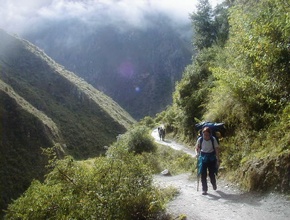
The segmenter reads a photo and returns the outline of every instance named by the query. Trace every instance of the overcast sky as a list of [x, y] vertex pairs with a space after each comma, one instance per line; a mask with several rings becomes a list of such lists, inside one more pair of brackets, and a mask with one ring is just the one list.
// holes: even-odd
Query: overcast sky
[[[176, 22], [184, 22], [189, 21], [189, 13], [192, 13], [195, 9], [198, 0], [24, 0], [0, 0], [0, 12], [1, 16], [0, 23], [0, 28], [1, 28], [9, 32], [21, 34], [22, 31], [26, 31], [34, 25], [39, 24], [44, 20], [54, 21], [59, 21], [72, 18], [76, 18], [86, 22], [108, 22], [109, 19], [112, 23], [117, 22], [121, 23], [124, 22], [133, 26], [144, 25], [144, 15], [153, 12], [164, 12], [170, 14], [170, 17]], [[220, 3], [224, 0], [210, 0], [213, 7], [218, 3]]]

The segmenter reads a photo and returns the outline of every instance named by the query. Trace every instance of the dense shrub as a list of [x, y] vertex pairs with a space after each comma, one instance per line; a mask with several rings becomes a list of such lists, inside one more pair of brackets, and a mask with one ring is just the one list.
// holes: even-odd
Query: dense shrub
[[154, 128], [155, 124], [154, 119], [152, 117], [148, 116], [145, 117], [141, 120], [140, 120], [138, 124], [141, 125], [145, 126], [149, 128]]
[[156, 146], [153, 139], [150, 135], [150, 131], [147, 127], [143, 126], [136, 126], [126, 133], [120, 137], [118, 141], [115, 145], [122, 147], [126, 147], [129, 152], [133, 152], [136, 154], [140, 154], [143, 152], [153, 152], [156, 150]]
[[69, 157], [63, 160], [55, 161], [55, 168], [48, 174], [44, 183], [38, 181], [34, 181], [26, 192], [8, 208], [6, 219], [156, 219], [163, 207], [162, 199], [158, 190], [155, 189], [152, 184], [152, 177], [147, 166], [140, 162], [140, 155], [135, 155], [120, 147], [112, 147], [108, 152], [108, 156], [85, 161], [76, 161]]

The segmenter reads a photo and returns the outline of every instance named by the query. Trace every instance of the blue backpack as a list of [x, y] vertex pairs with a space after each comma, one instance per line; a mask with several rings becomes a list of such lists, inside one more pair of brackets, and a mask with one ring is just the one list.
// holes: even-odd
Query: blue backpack
[[[204, 127], [209, 127], [211, 131], [211, 136], [212, 136], [216, 138], [216, 139], [219, 144], [219, 138], [218, 131], [223, 137], [225, 130], [225, 128], [224, 123], [202, 122], [195, 125], [196, 130], [199, 131], [199, 136], [203, 137], [202, 136], [202, 131]], [[213, 138], [211, 137], [211, 139], [214, 147], [214, 145]], [[202, 144], [203, 139], [202, 137], [201, 142]]]

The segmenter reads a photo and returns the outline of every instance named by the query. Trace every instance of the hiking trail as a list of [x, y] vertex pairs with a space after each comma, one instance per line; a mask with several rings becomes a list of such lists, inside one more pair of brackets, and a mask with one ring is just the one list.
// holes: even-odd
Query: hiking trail
[[[173, 215], [174, 218], [178, 219], [178, 216], [186, 216], [186, 220], [268, 220], [290, 220], [290, 202], [289, 197], [274, 193], [263, 194], [250, 192], [244, 192], [239, 190], [237, 186], [220, 178], [217, 178], [217, 190], [213, 191], [211, 184], [209, 183], [209, 188], [208, 195], [202, 195], [201, 186], [201, 182], [199, 185], [199, 191], [197, 191], [197, 181], [196, 176], [192, 177], [189, 172], [174, 176], [170, 176], [156, 175], [154, 178], [155, 183], [162, 187], [172, 186], [177, 188], [179, 190], [179, 194], [167, 205], [167, 212]], [[157, 129], [152, 131], [152, 135], [157, 143], [170, 147], [176, 150], [182, 150], [195, 158], [195, 152], [187, 147], [170, 140], [160, 141], [159, 138]]]

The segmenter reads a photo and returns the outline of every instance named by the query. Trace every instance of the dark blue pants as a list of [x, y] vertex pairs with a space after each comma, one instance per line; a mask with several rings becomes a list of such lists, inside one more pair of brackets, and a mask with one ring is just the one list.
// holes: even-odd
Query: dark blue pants
[[202, 191], [208, 191], [207, 176], [208, 173], [209, 175], [211, 184], [214, 186], [216, 186], [216, 179], [215, 175], [216, 171], [216, 158], [212, 159], [210, 159], [204, 160], [202, 162], [201, 173]]

